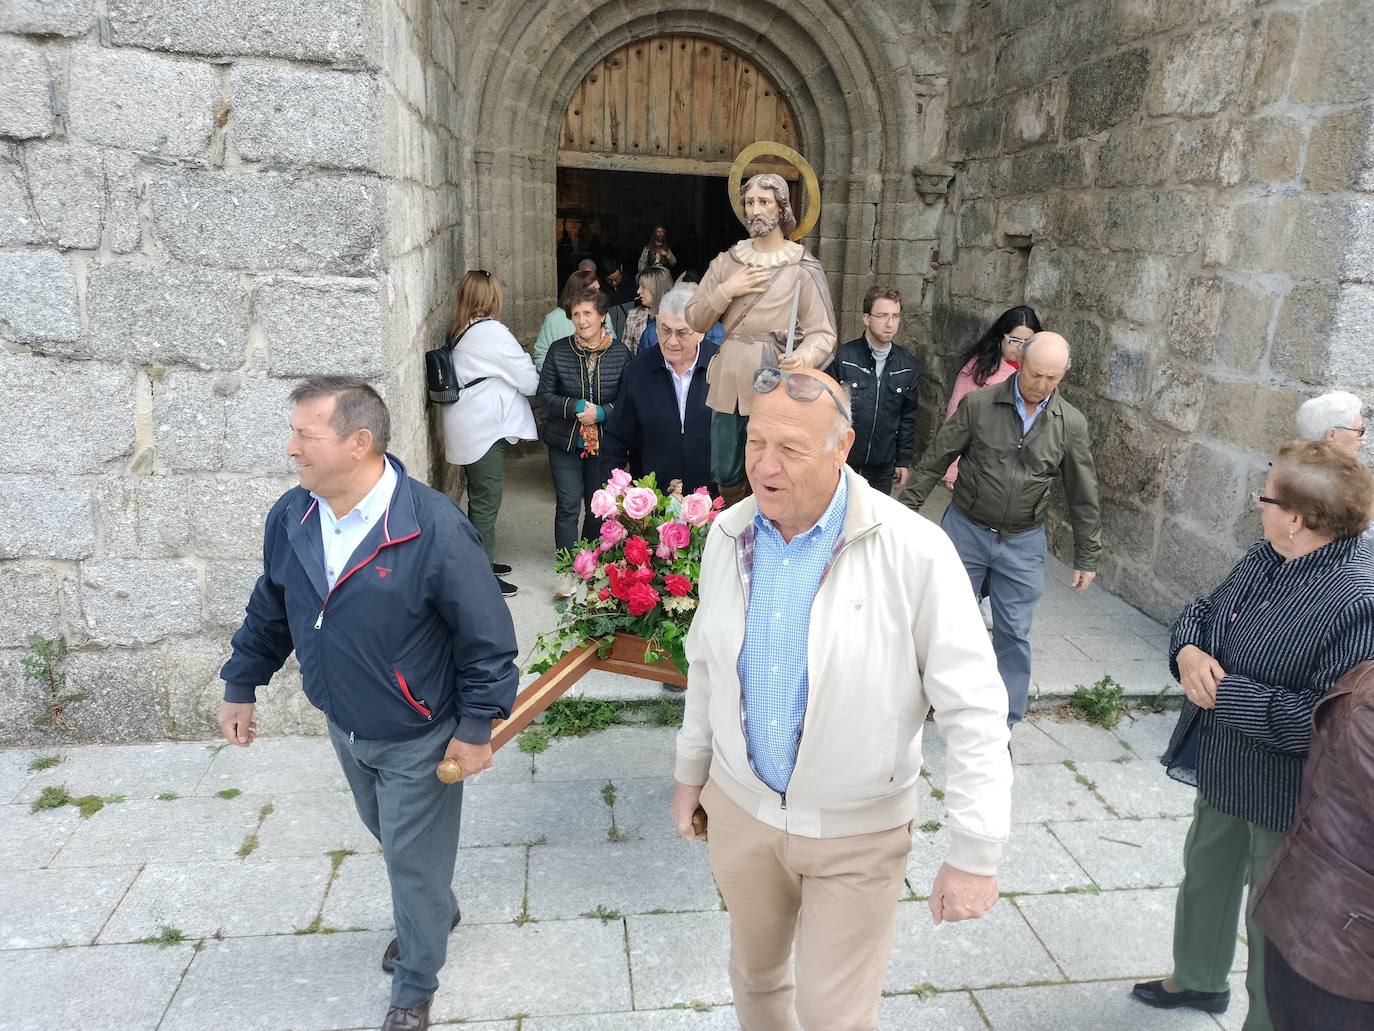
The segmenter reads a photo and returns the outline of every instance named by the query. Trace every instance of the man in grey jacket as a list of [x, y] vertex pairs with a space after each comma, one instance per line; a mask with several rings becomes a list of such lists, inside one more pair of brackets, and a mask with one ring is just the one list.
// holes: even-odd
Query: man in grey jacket
[[1053, 479], [1061, 477], [1067, 495], [1075, 548], [1072, 589], [1085, 591], [1093, 581], [1100, 550], [1100, 508], [1087, 421], [1056, 389], [1070, 367], [1070, 344], [1061, 335], [1041, 331], [1025, 342], [1019, 372], [1005, 383], [967, 395], [925, 453], [900, 501], [917, 511], [955, 458], [962, 460], [954, 497], [940, 524], [954, 543], [977, 595], [989, 594], [993, 619], [993, 645], [1009, 702], [1009, 725], [1023, 719], [1029, 695], [1031, 653], [1029, 635], [1034, 607], [1043, 590], [1046, 543], [1045, 525]]

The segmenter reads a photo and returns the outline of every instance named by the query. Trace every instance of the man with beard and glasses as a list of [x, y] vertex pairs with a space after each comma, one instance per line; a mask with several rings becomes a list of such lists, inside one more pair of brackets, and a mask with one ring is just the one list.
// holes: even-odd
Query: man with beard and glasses
[[[753, 379], [759, 368], [824, 368], [832, 360], [836, 347], [835, 318], [826, 279], [818, 260], [801, 245], [785, 237], [797, 224], [789, 203], [788, 183], [779, 175], [767, 173], [750, 178], [743, 193], [744, 214], [749, 236], [715, 258], [684, 313], [690, 328], [705, 333], [719, 320], [724, 324], [725, 340], [707, 372], [707, 404], [711, 411], [711, 472], [728, 505], [750, 494], [744, 470], [744, 443], [753, 397]], [[801, 283], [794, 348], [790, 355], [784, 354], [796, 284]]]

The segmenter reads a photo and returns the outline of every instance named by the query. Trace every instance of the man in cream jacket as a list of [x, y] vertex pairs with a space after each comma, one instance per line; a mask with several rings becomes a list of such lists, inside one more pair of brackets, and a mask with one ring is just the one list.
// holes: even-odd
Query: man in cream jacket
[[923, 728], [931, 706], [947, 746], [946, 818], [951, 847], [929, 893], [935, 923], [981, 917], [997, 900], [996, 868], [1009, 832], [1011, 782], [1006, 693], [959, 558], [944, 532], [873, 488], [844, 465], [854, 434], [843, 389], [816, 369], [761, 369], [746, 441], [746, 470], [754, 495], [723, 512], [708, 537], [699, 584], [700, 606], [688, 638], [689, 680], [684, 725], [678, 737], [672, 817], [682, 836], [691, 839], [696, 806], [706, 810], [711, 866], [731, 919], [730, 973], [737, 1015], [743, 1031], [794, 1031], [870, 1031], [874, 1028], [917, 811]]

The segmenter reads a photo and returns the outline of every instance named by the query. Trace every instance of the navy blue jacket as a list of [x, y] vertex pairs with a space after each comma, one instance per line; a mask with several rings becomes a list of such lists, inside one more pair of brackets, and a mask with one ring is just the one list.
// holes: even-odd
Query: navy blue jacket
[[478, 536], [464, 514], [448, 497], [409, 477], [400, 461], [388, 455], [398, 473], [398, 483], [384, 518], [369, 531], [331, 591], [326, 584], [318, 502], [302, 487], [291, 488], [275, 504], [266, 519], [263, 570], [248, 602], [245, 621], [232, 640], [233, 654], [221, 671], [227, 702], [254, 702], [256, 686], [266, 684], [295, 649], [307, 698], [343, 731], [369, 739], [397, 738], [421, 732], [437, 720], [458, 718], [457, 738], [476, 745], [490, 740], [492, 719], [509, 717], [518, 685], [514, 628]]
[[601, 446], [603, 483], [614, 468], [624, 468], [632, 455], [637, 455], [636, 467], [629, 470], [637, 477], [653, 471], [660, 490], [666, 491], [671, 479], [681, 479], [685, 494], [703, 485], [717, 492], [710, 471], [710, 412], [705, 402], [707, 392], [706, 367], [718, 349], [702, 340], [687, 397], [685, 427], [679, 422], [676, 395], [671, 375], [657, 346], [639, 351], [623, 375], [618, 400], [605, 425]]
[[840, 346], [827, 372], [850, 391], [855, 439], [848, 456], [850, 467], [905, 467], [911, 463], [914, 447], [914, 426], [921, 364], [910, 352], [894, 343], [891, 347], [881, 382], [877, 382], [876, 364], [865, 335]]

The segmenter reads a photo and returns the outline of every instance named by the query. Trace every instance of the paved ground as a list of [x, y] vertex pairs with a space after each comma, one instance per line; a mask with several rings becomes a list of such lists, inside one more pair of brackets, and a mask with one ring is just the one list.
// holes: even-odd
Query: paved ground
[[[327, 741], [267, 738], [245, 752], [202, 742], [0, 750], [0, 1029], [316, 1030], [377, 1027], [386, 1008], [387, 984], [377, 965], [392, 923], [381, 858], [359, 822]], [[468, 790], [456, 887], [466, 917], [455, 937], [434, 1017], [493, 1031], [721, 1031], [735, 1026], [726, 971], [727, 925], [702, 847], [679, 842], [667, 822], [673, 730], [636, 726], [558, 742], [536, 758], [511, 749]], [[1004, 900], [981, 922], [932, 929], [922, 900], [942, 855], [943, 744], [932, 726], [926, 738], [928, 781], [882, 1009], [881, 1028], [1011, 1031], [1240, 1028], [1244, 989], [1220, 1023], [1200, 1014], [1158, 1014], [1128, 1000], [1129, 981], [1167, 973], [1173, 899], [1192, 792], [1168, 780], [1155, 760], [1173, 723], [1172, 715], [1138, 715], [1111, 732], [1041, 715], [1016, 730], [1015, 832], [1001, 876]], [[1061, 697], [1109, 673], [1135, 695], [1151, 696], [1168, 684], [1164, 628], [1103, 591], [1069, 592], [1067, 569], [1053, 563], [1034, 632], [1035, 681], [1042, 695]], [[513, 462], [501, 528], [502, 552], [523, 592], [511, 603], [523, 650], [551, 623], [551, 494], [542, 457]], [[598, 673], [580, 688], [604, 697], [656, 697], [656, 685]], [[61, 786], [73, 797], [119, 798], [86, 817], [73, 806], [32, 811], [44, 788]]]
[[[38, 751], [0, 751], [0, 1029], [340, 1029], [378, 1026], [388, 989], [377, 963], [391, 930], [381, 856], [359, 823], [327, 742], [299, 738], [260, 741], [248, 752], [199, 743], [69, 748], [53, 768], [32, 771]], [[466, 918], [456, 935], [434, 1016], [496, 1031], [669, 1031], [734, 1028], [726, 969], [727, 925], [702, 847], [677, 841], [667, 821], [672, 729], [631, 726], [555, 743], [544, 755], [502, 752], [500, 767], [468, 788], [456, 886]], [[1015, 832], [1000, 880], [1006, 896], [983, 921], [932, 929], [923, 901], [945, 845], [938, 791], [943, 779], [943, 744], [932, 728], [926, 739], [930, 791], [920, 818], [882, 1012], [883, 1029], [1005, 1029], [1217, 1028], [1211, 1017], [1147, 1012], [1126, 998], [1130, 980], [1167, 973], [1172, 906], [1191, 792], [1167, 779], [1155, 761], [1173, 717], [1149, 714], [1125, 721], [1115, 732], [1041, 718], [1016, 731]], [[70, 805], [33, 813], [30, 803], [53, 784], [74, 795], [124, 796], [86, 818]], [[1240, 1027], [1243, 993], [1220, 1026]]]

